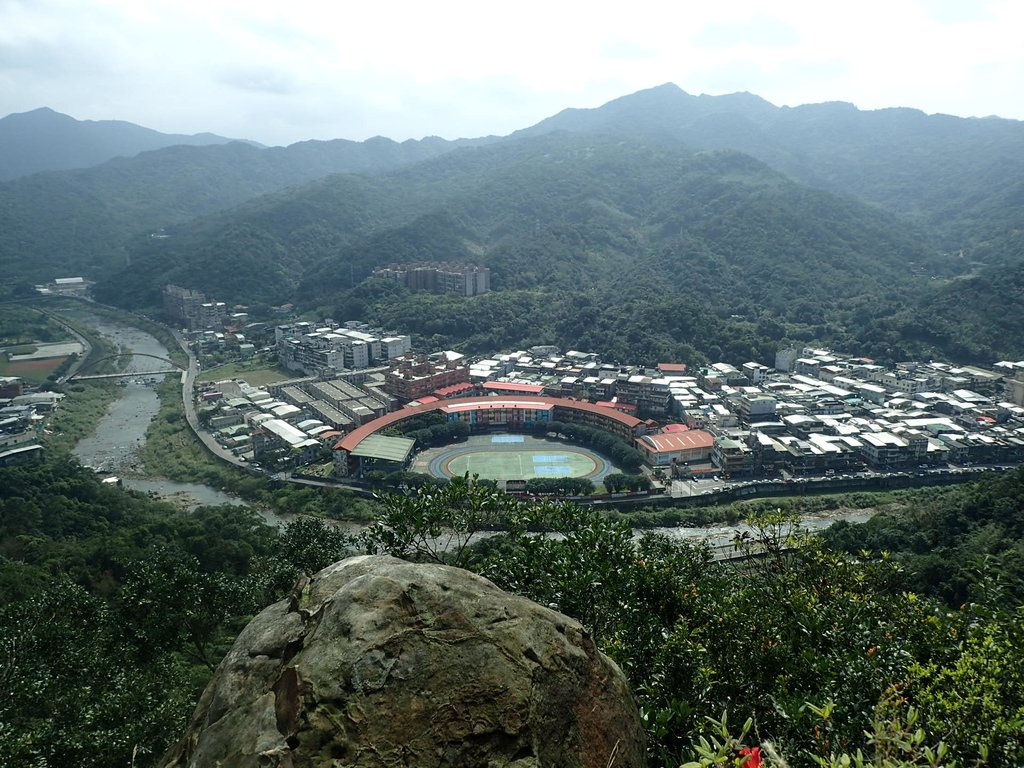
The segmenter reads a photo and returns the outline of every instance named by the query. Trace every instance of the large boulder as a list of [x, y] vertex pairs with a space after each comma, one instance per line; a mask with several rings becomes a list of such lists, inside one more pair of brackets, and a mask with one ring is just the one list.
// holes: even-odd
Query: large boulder
[[579, 622], [501, 590], [485, 579], [463, 570], [375, 556], [353, 558], [331, 565], [297, 588], [291, 597], [265, 609], [243, 631], [204, 692], [186, 736], [165, 756], [163, 766], [259, 766], [265, 768], [407, 766], [608, 768], [643, 765], [643, 735], [637, 711], [621, 671], [597, 649]]

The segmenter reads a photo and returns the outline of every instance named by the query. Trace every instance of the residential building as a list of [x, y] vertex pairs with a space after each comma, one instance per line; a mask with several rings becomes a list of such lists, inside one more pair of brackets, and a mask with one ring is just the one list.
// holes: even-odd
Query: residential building
[[385, 375], [384, 391], [405, 402], [419, 399], [443, 388], [458, 384], [469, 383], [469, 368], [463, 359], [451, 359], [443, 353], [433, 355], [406, 355], [391, 361], [392, 365]]
[[373, 276], [393, 280], [413, 290], [443, 293], [454, 293], [465, 296], [474, 296], [490, 291], [490, 272], [489, 268], [468, 264], [445, 262], [394, 264], [373, 271]]

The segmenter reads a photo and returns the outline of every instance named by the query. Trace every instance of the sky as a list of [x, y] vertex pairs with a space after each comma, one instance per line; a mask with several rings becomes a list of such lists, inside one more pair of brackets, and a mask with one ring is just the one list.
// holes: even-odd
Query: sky
[[632, 1], [523, 0], [513, 3], [447, 1], [243, 0], [0, 0], [0, 116], [46, 106], [82, 120], [119, 119], [169, 133], [209, 132], [276, 145], [311, 139], [365, 139], [379, 134], [397, 140], [435, 135], [448, 139], [509, 134], [569, 107], [590, 108], [630, 93], [671, 81], [690, 94], [750, 91], [779, 106], [844, 100], [864, 109], [911, 107], [930, 113], [1024, 119], [1024, 4], [1016, 0], [812, 0]]

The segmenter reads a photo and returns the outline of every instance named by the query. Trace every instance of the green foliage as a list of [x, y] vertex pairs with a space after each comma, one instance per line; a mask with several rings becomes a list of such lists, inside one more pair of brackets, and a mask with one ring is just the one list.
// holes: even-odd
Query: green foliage
[[360, 534], [360, 543], [366, 551], [421, 561], [444, 563], [466, 567], [472, 554], [468, 547], [475, 533], [502, 522], [518, 504], [513, 498], [467, 474], [442, 485], [426, 485], [406, 494], [385, 494], [380, 497], [382, 507], [374, 522]]
[[268, 527], [252, 509], [238, 507], [207, 507], [188, 514], [147, 496], [102, 484], [93, 474], [57, 452], [39, 463], [0, 468], [0, 676], [6, 696], [0, 698], [0, 765], [151, 765], [181, 731], [207, 678], [249, 617], [283, 593], [301, 572], [311, 573], [351, 552], [349, 536], [322, 521], [300, 518], [280, 532]]
[[877, 515], [862, 525], [837, 524], [823, 534], [830, 546], [852, 553], [864, 551], [876, 556], [892, 551], [904, 565], [904, 586], [910, 590], [940, 597], [953, 606], [959, 606], [968, 599], [971, 587], [987, 560], [996, 561], [1010, 580], [1012, 600], [1024, 601], [1024, 574], [1019, 557], [1024, 539], [1024, 518], [1019, 514], [1024, 505], [1024, 468], [1004, 473], [989, 473], [975, 483], [951, 488], [941, 494], [916, 497], [913, 507], [896, 514]]
[[[804, 535], [787, 509], [763, 502], [743, 503], [753, 535], [737, 539], [736, 563], [714, 564], [709, 551], [658, 535], [636, 537], [626, 521], [569, 503], [524, 503], [468, 476], [406, 495], [382, 495], [377, 519], [354, 544], [358, 549], [471, 568], [507, 588], [576, 618], [628, 675], [648, 730], [652, 764], [740, 765], [753, 759], [753, 748], [765, 765], [867, 766], [1018, 765], [1024, 756], [1024, 656], [1020, 572], [1005, 566], [1019, 534], [1018, 505], [1024, 474], [1006, 473], [963, 488], [893, 495], [907, 515], [907, 531], [890, 521], [889, 543], [914, 545], [913, 526], [946, 552], [989, 553], [958, 572], [969, 599], [955, 607], [906, 588], [918, 570], [904, 552], [850, 553], [829, 549], [825, 537]], [[250, 615], [288, 589], [300, 572], [310, 573], [352, 551], [352, 538], [324, 521], [300, 517], [282, 531], [269, 530], [250, 509], [204, 507], [189, 515], [141, 495], [101, 485], [92, 474], [57, 455], [38, 463], [0, 469], [0, 636], [4, 642], [0, 674], [12, 696], [0, 703], [0, 753], [22, 764], [125, 764], [148, 765], [180, 727], [207, 675]], [[870, 498], [813, 499], [818, 506], [869, 504]], [[734, 739], [721, 714], [750, 723]], [[878, 531], [864, 525], [862, 539], [873, 547]]]
[[931, 732], [943, 733], [950, 747], [965, 760], [1013, 765], [1024, 755], [1024, 607], [1012, 603], [1001, 589], [997, 595], [999, 601], [973, 605], [959, 616], [960, 621], [948, 627], [949, 637], [957, 644], [937, 659], [913, 664], [909, 670], [911, 682], [909, 694], [921, 710], [924, 723]]
[[627, 523], [608, 523], [597, 511], [563, 502], [552, 502], [541, 504], [517, 504], [507, 519], [507, 530], [497, 548], [481, 566], [482, 572], [500, 586], [568, 614], [581, 621], [599, 642], [604, 642], [623, 629], [622, 622], [623, 607], [632, 610], [629, 592], [630, 576], [635, 567], [636, 554], [632, 541], [632, 532]]
[[0, 699], [0, 762], [6, 766], [79, 766], [150, 765], [183, 729], [191, 706], [192, 695], [184, 667], [171, 658], [155, 660], [123, 631], [120, 614], [76, 584], [58, 579], [33, 594], [31, 598], [0, 607], [0, 675], [5, 693]]
[[[66, 329], [49, 316], [30, 306], [15, 304], [6, 304], [0, 308], [0, 347], [5, 347], [8, 354], [22, 354], [35, 351], [34, 342], [51, 343], [67, 340], [70, 336]], [[25, 346], [25, 350], [19, 349], [19, 345]]]
[[428, 426], [410, 428], [403, 425], [402, 436], [415, 440], [420, 448], [448, 445], [454, 442], [463, 441], [469, 436], [470, 426], [464, 422], [463, 421], [447, 422], [433, 423]]
[[562, 477], [558, 478], [530, 478], [526, 483], [526, 492], [531, 494], [544, 495], [554, 494], [564, 496], [586, 496], [592, 494], [594, 490], [594, 485], [592, 481], [586, 478]]
[[[927, 733], [918, 726], [919, 714], [913, 707], [903, 708], [892, 706], [891, 702], [882, 701], [867, 739], [867, 750], [858, 749], [852, 753], [832, 753], [822, 754], [814, 752], [783, 756], [772, 742], [766, 741], [760, 746], [749, 746], [745, 743], [752, 738], [753, 720], [747, 719], [737, 736], [732, 735], [726, 713], [719, 719], [707, 717], [707, 733], [701, 735], [693, 746], [693, 758], [679, 768], [711, 768], [715, 766], [746, 766], [750, 768], [787, 768], [794, 763], [815, 765], [825, 768], [938, 768], [955, 765], [945, 761], [948, 750], [946, 744], [940, 741], [933, 746], [926, 744]], [[827, 723], [833, 709], [831, 703], [821, 707], [807, 706], [821, 721]]]
[[633, 475], [628, 475], [620, 473], [613, 473], [606, 476], [602, 481], [609, 493], [646, 491], [651, 489], [653, 484], [649, 477], [643, 474]]
[[277, 552], [290, 571], [310, 575], [339, 560], [352, 553], [358, 543], [353, 537], [336, 527], [318, 518], [306, 516], [301, 516], [290, 522], [278, 537]]

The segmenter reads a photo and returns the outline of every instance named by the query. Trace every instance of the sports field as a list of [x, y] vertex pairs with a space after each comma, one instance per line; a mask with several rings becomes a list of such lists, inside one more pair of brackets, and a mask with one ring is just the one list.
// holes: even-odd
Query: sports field
[[596, 481], [617, 470], [608, 460], [588, 449], [560, 441], [537, 438], [525, 435], [491, 434], [472, 436], [464, 443], [426, 450], [418, 455], [412, 468], [416, 472], [428, 473], [437, 477], [459, 476], [466, 473], [493, 480], [523, 480], [539, 477], [563, 477], [588, 478]]
[[9, 362], [0, 355], [0, 376], [17, 376], [23, 379], [28, 385], [38, 385], [45, 381], [49, 375], [65, 361], [67, 357], [56, 357], [20, 360]]

